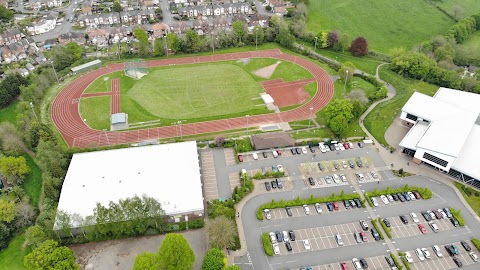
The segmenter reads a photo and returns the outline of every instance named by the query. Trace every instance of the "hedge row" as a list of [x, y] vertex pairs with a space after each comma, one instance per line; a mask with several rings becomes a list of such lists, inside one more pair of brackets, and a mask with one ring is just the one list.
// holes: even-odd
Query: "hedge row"
[[390, 253], [390, 256], [399, 270], [403, 269], [403, 265], [399, 262], [397, 257], [392, 253]]
[[312, 195], [307, 199], [301, 199], [298, 197], [294, 200], [286, 201], [282, 200], [278, 201], [272, 200], [271, 202], [261, 205], [257, 210], [256, 216], [258, 220], [264, 220], [263, 210], [268, 209], [283, 208], [287, 206], [293, 207], [294, 206], [299, 206], [313, 204], [318, 203], [322, 203], [338, 201], [354, 199], [356, 198], [360, 200], [360, 196], [357, 194], [344, 194], [343, 189], [342, 192], [338, 197], [335, 193], [328, 197], [322, 197], [316, 198]]
[[378, 219], [382, 226], [387, 236], [387, 237], [391, 239], [392, 238], [392, 234], [391, 233], [392, 229], [386, 226], [384, 222], [379, 218], [380, 219]]
[[262, 240], [265, 253], [269, 256], [273, 256], [273, 248], [271, 243], [270, 240], [269, 234], [266, 232], [262, 234]]
[[405, 266], [406, 270], [411, 270], [410, 265], [406, 258], [404, 257], [405, 256], [401, 257], [402, 261]]
[[474, 245], [477, 249], [479, 252], [480, 250], [480, 240], [476, 238], [472, 238], [471, 240]]
[[382, 231], [379, 228], [379, 226], [377, 222], [379, 222], [379, 219], [373, 219], [372, 222], [373, 225], [379, 234], [381, 239], [383, 240], [384, 238]]
[[453, 208], [450, 208], [450, 210], [453, 216], [458, 222], [460, 226], [464, 226], [465, 224], [465, 222], [463, 218], [460, 213], [461, 211], [462, 210], [457, 210]]
[[273, 172], [267, 171], [267, 172], [263, 174], [262, 172], [258, 171], [257, 172], [257, 173], [250, 178], [258, 180], [266, 179], [275, 178], [280, 178], [285, 176], [285, 172]]
[[428, 188], [419, 187], [413, 186], [409, 186], [407, 183], [404, 187], [398, 188], [392, 188], [388, 187], [388, 188], [384, 190], [380, 190], [376, 189], [372, 191], [368, 192], [364, 194], [370, 206], [373, 206], [373, 202], [372, 204], [370, 197], [377, 197], [383, 195], [405, 192], [407, 192], [418, 191], [422, 197], [423, 199], [427, 200], [432, 198], [433, 194]]

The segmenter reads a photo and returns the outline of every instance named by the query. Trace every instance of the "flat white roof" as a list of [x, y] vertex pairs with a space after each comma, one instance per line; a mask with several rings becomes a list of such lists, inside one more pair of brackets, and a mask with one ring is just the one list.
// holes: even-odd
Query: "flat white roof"
[[480, 168], [479, 164], [480, 156], [480, 125], [474, 125], [457, 159], [453, 162], [452, 167], [456, 170], [466, 174], [470, 176], [480, 180]]
[[117, 202], [121, 199], [145, 195], [157, 199], [161, 204], [167, 215], [173, 215], [196, 211], [203, 211], [204, 207], [197, 149], [195, 141], [139, 147], [84, 153], [74, 154], [64, 181], [58, 206], [58, 210], [63, 210], [70, 214], [77, 213], [84, 217], [91, 215], [97, 203], [107, 206], [110, 201]]
[[402, 140], [399, 145], [402, 147], [408, 148], [416, 151], [418, 142], [420, 141], [427, 130], [429, 125], [429, 123], [423, 122], [418, 122], [414, 127], [413, 126]]
[[274, 99], [270, 96], [272, 95], [266, 94], [261, 94], [261, 97], [265, 104], [269, 104], [274, 103]]
[[438, 90], [434, 96], [435, 99], [442, 101], [463, 109], [467, 110], [476, 114], [480, 114], [480, 95], [478, 94], [447, 88], [442, 87]]
[[74, 73], [83, 69], [86, 68], [96, 65], [101, 64], [101, 60], [97, 59], [92, 61], [91, 61], [81, 65], [71, 68], [72, 72], [74, 72]]

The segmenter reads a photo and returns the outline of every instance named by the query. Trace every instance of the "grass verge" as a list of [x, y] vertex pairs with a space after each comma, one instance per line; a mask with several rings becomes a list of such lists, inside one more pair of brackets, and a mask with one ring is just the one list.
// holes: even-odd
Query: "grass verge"
[[28, 167], [30, 167], [31, 171], [27, 176], [23, 184], [23, 188], [25, 189], [26, 194], [30, 197], [31, 203], [34, 207], [38, 207], [38, 204], [42, 187], [42, 173], [40, 169], [31, 157], [27, 154], [21, 154], [26, 159]]
[[402, 270], [403, 268], [403, 266], [395, 255], [396, 254], [390, 253], [390, 256], [399, 270]]
[[384, 222], [379, 217], [378, 219], [382, 226], [384, 231], [386, 234], [388, 238], [392, 239], [392, 235], [391, 233], [392, 229], [386, 226]]
[[384, 235], [383, 235], [382, 231], [381, 231], [379, 226], [378, 223], [381, 222], [379, 219], [373, 219], [372, 222], [372, 224], [379, 234], [380, 235], [380, 239], [382, 240], [384, 239]]
[[480, 216], [480, 192], [477, 191], [460, 183], [456, 182], [454, 182], [454, 184], [460, 192], [467, 202], [477, 214], [478, 215]]
[[480, 240], [476, 238], [472, 238], [471, 240], [474, 245], [477, 249], [479, 252], [480, 250]]
[[27, 250], [23, 248], [23, 244], [25, 240], [24, 234], [20, 235], [16, 235], [9, 244], [8, 247], [1, 251], [0, 252], [0, 270], [24, 270], [26, 269], [23, 264], [23, 259], [26, 254], [27, 256]]
[[270, 240], [269, 234], [266, 232], [262, 234], [262, 240], [265, 253], [269, 256], [273, 256], [273, 248], [271, 243]]
[[18, 100], [8, 106], [4, 108], [0, 109], [0, 123], [7, 122], [11, 123], [15, 125], [16, 123], [16, 115], [17, 117], [16, 111], [16, 107], [18, 103]]
[[465, 222], [462, 216], [461, 215], [461, 209], [457, 209], [459, 210], [452, 208], [450, 208], [450, 210], [452, 214], [453, 217], [458, 221], [459, 225], [463, 227], [464, 225], [465, 227]]

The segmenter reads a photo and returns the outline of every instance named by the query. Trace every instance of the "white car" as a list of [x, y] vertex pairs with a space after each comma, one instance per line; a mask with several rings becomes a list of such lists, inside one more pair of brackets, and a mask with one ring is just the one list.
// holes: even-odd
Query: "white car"
[[385, 205], [389, 204], [389, 200], [388, 199], [385, 195], [381, 195], [380, 197], [383, 202]]
[[415, 202], [416, 198], [412, 192], [407, 192], [407, 193], [410, 197], [413, 202], [414, 200]]
[[347, 178], [346, 178], [345, 174], [341, 174], [339, 175], [341, 179], [343, 182], [347, 182]]
[[287, 231], [283, 231], [283, 238], [284, 242], [288, 242], [289, 240], [289, 235]]
[[360, 263], [359, 259], [355, 258], [352, 259], [352, 263], [354, 266], [354, 268], [358, 270], [363, 269], [362, 265]]
[[375, 171], [371, 171], [370, 173], [373, 179], [378, 179], [378, 176], [376, 172]]
[[310, 241], [308, 239], [304, 239], [306, 240], [303, 240], [303, 243], [306, 250], [310, 250], [311, 248]]
[[340, 177], [336, 174], [333, 174], [332, 177], [333, 177], [333, 181], [337, 184], [339, 184], [341, 180], [340, 181]]
[[316, 203], [315, 206], [315, 208], [318, 214], [321, 214], [323, 211], [320, 204], [318, 203]]
[[345, 150], [345, 148], [342, 143], [339, 143], [337, 144], [340, 150], [343, 151]]
[[442, 209], [438, 209], [437, 211], [441, 214], [444, 219], [447, 219], [448, 217], [444, 210]]
[[328, 152], [327, 151], [325, 145], [323, 143], [319, 143], [319, 147], [321, 152], [324, 153]]
[[269, 220], [271, 219], [271, 214], [269, 210], [270, 209], [265, 209], [264, 212], [266, 219]]
[[411, 252], [405, 252], [405, 259], [406, 259], [408, 263], [413, 263], [413, 259], [410, 253]]
[[336, 236], [335, 234], [335, 239], [338, 245], [338, 246], [342, 246], [344, 245], [343, 241], [341, 237], [341, 235], [337, 234]]
[[279, 255], [280, 253], [280, 252], [278, 244], [274, 244], [272, 245], [274, 252], [275, 255]]
[[426, 249], [428, 248], [421, 248], [422, 251], [426, 259], [430, 259], [431, 257], [430, 252]]
[[348, 168], [348, 165], [346, 161], [342, 161], [342, 165], [344, 169]]
[[378, 203], [377, 199], [374, 197], [372, 197], [371, 200], [374, 206], [377, 207], [378, 207], [379, 204]]
[[473, 261], [476, 262], [478, 261], [478, 257], [474, 252], [470, 252], [469, 254]]
[[271, 232], [270, 231], [269, 235], [271, 243], [273, 244], [277, 243], [276, 237], [275, 233]]
[[389, 195], [386, 195], [389, 201], [390, 202], [394, 202], [393, 196], [391, 194], [387, 194]]
[[306, 215], [310, 215], [310, 211], [308, 206], [307, 205], [303, 205], [304, 210]]
[[436, 218], [435, 214], [431, 211], [429, 210], [427, 210], [427, 213], [431, 216], [432, 220], [435, 220]]
[[306, 147], [302, 147], [301, 149], [303, 154], [307, 154], [307, 150]]
[[415, 223], [419, 223], [419, 220], [416, 214], [412, 212], [413, 213], [410, 213], [411, 218], [412, 218]]
[[443, 257], [443, 255], [441, 251], [441, 250], [438, 245], [434, 245], [433, 247], [432, 245], [432, 248], [435, 253], [438, 257]]
[[415, 249], [415, 252], [418, 257], [420, 261], [424, 261], [425, 259], [425, 257], [421, 249], [420, 248], [416, 248], [418, 249]]
[[277, 168], [279, 172], [284, 172], [284, 170], [282, 165], [277, 165]]
[[339, 145], [338, 144], [334, 144], [335, 149], [336, 151], [340, 151]]
[[258, 160], [258, 154], [257, 153], [253, 153], [252, 156], [254, 160]]
[[359, 182], [363, 182], [365, 179], [364, 175], [361, 173], [356, 173], [356, 175], [358, 179]]
[[352, 149], [354, 148], [354, 146], [352, 142], [348, 142], [349, 148]]

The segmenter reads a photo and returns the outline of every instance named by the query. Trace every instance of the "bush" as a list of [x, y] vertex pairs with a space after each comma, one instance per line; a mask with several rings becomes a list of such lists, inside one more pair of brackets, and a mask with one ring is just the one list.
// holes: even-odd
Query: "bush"
[[463, 218], [460, 213], [461, 212], [460, 208], [459, 210], [453, 209], [455, 208], [450, 208], [450, 210], [453, 216], [458, 222], [460, 226], [465, 226], [465, 222]]
[[390, 253], [390, 256], [399, 270], [403, 269], [403, 267], [400, 262], [399, 262], [397, 257], [392, 253]]
[[405, 266], [405, 267], [407, 270], [411, 270], [410, 266], [406, 258], [405, 257], [401, 257], [402, 261]]
[[270, 240], [269, 234], [265, 232], [265, 233], [262, 234], [262, 240], [265, 253], [269, 256], [273, 256], [273, 248], [271, 243]]
[[479, 252], [480, 250], [480, 240], [476, 238], [472, 238], [471, 240], [473, 244], [477, 249]]
[[378, 219], [382, 226], [384, 230], [387, 235], [387, 237], [391, 239], [392, 237], [391, 233], [392, 229], [386, 226], [384, 222], [379, 218], [380, 219]]
[[356, 198], [360, 200], [360, 196], [357, 194], [344, 194], [342, 191], [342, 194], [338, 196], [334, 193], [328, 197], [324, 197], [316, 198], [312, 195], [307, 199], [301, 199], [298, 197], [294, 200], [286, 201], [282, 200], [278, 201], [272, 200], [271, 202], [261, 205], [257, 210], [256, 216], [258, 220], [264, 220], [263, 213], [263, 209], [268, 209], [283, 208], [287, 206], [301, 206], [305, 204], [309, 204], [322, 203], [338, 201], [354, 199]]
[[225, 256], [223, 252], [220, 250], [216, 248], [212, 248], [205, 254], [202, 265], [202, 270], [222, 270], [225, 265], [224, 260]]
[[382, 231], [379, 228], [378, 222], [382, 222], [378, 220], [380, 219], [373, 219], [372, 222], [373, 225], [379, 234], [381, 239], [383, 240], [384, 238]]

